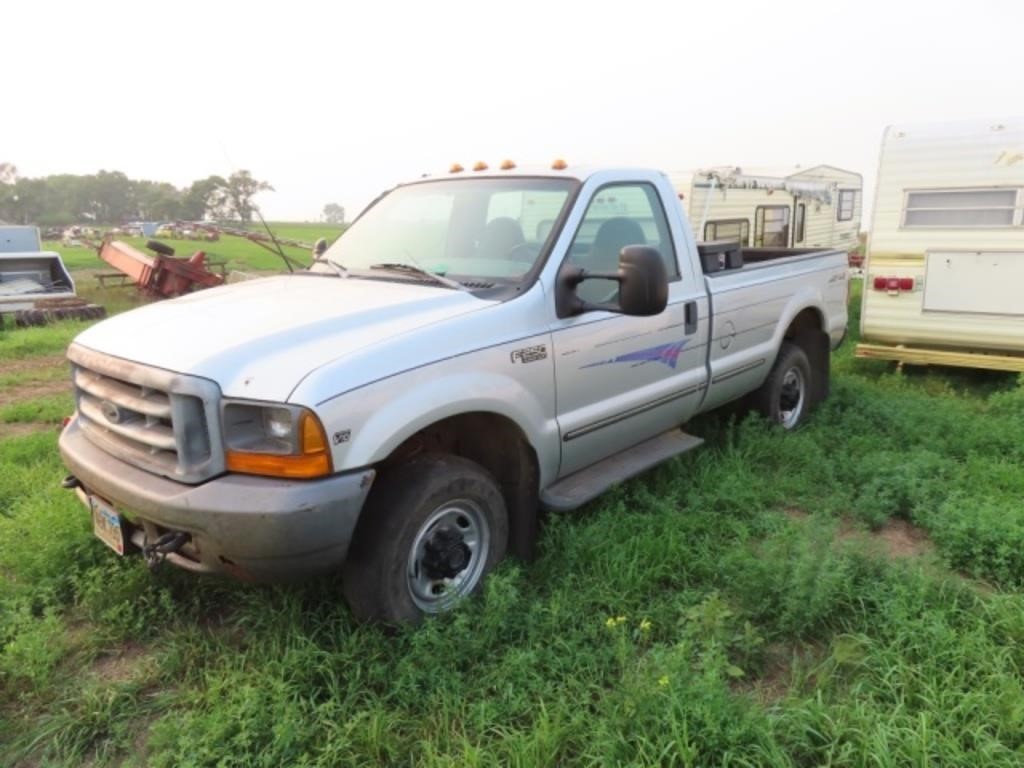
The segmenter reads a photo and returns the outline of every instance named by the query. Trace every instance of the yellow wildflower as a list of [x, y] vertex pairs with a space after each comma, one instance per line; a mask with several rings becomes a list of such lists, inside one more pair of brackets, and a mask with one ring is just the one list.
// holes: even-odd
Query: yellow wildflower
[[651, 621], [646, 618], [641, 621], [639, 625], [639, 629], [644, 633], [650, 632], [652, 625]]
[[661, 687], [667, 687], [670, 681], [668, 675], [662, 675], [658, 680], [658, 685]]

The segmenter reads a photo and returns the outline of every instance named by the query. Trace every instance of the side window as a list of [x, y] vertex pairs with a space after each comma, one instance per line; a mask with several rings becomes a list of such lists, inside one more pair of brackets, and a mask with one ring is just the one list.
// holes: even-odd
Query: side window
[[749, 221], [745, 219], [724, 219], [708, 221], [705, 225], [704, 241], [723, 240], [738, 241], [742, 247], [747, 247], [749, 243]]
[[794, 238], [796, 243], [803, 243], [805, 236], [806, 204], [802, 203], [798, 203], [796, 210], [794, 226], [795, 226]]
[[[670, 280], [679, 279], [678, 263], [666, 216], [655, 188], [647, 183], [606, 185], [598, 190], [591, 199], [586, 212], [570, 247], [569, 258], [570, 262], [588, 271], [613, 272], [617, 270], [620, 250], [629, 245], [647, 245], [658, 249]], [[577, 294], [585, 300], [597, 303], [612, 301], [616, 296], [618, 285], [615, 281], [591, 280], [580, 284]]]
[[993, 227], [1013, 225], [1017, 208], [1017, 189], [952, 189], [939, 191], [921, 190], [907, 190], [903, 223], [903, 227]]
[[790, 208], [786, 206], [757, 206], [755, 213], [755, 226], [754, 247], [783, 248], [788, 247], [790, 216]]

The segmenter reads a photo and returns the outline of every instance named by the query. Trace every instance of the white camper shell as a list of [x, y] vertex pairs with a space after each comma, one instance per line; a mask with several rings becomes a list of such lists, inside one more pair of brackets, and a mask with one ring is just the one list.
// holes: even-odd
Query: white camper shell
[[774, 170], [743, 168], [727, 166], [707, 168], [673, 177], [676, 189], [693, 225], [695, 238], [699, 241], [738, 240], [746, 247], [831, 248], [851, 251], [857, 248], [862, 208], [862, 176], [824, 164], [806, 169]]
[[857, 356], [895, 360], [901, 363], [932, 364], [1024, 371], [1024, 118], [927, 125], [890, 126], [883, 135], [877, 191], [869, 240], [861, 323], [862, 342], [857, 349]]

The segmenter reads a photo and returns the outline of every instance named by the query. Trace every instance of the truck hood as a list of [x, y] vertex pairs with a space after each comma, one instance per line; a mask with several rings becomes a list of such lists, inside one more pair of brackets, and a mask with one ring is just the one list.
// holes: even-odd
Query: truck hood
[[260, 279], [198, 292], [177, 299], [158, 302], [113, 317], [89, 328], [77, 337], [76, 343], [95, 351], [150, 366], [211, 379], [219, 384], [225, 396], [285, 402], [298, 383], [316, 368], [392, 338], [494, 304], [466, 292], [423, 284], [328, 276], [296, 275]]

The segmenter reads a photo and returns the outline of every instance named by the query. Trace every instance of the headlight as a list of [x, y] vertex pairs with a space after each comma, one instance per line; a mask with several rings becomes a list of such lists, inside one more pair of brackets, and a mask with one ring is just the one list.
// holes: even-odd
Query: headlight
[[333, 469], [325, 433], [317, 417], [310, 410], [297, 406], [228, 402], [223, 409], [223, 423], [226, 467], [229, 471], [266, 476], [296, 478], [312, 478], [330, 474]]

